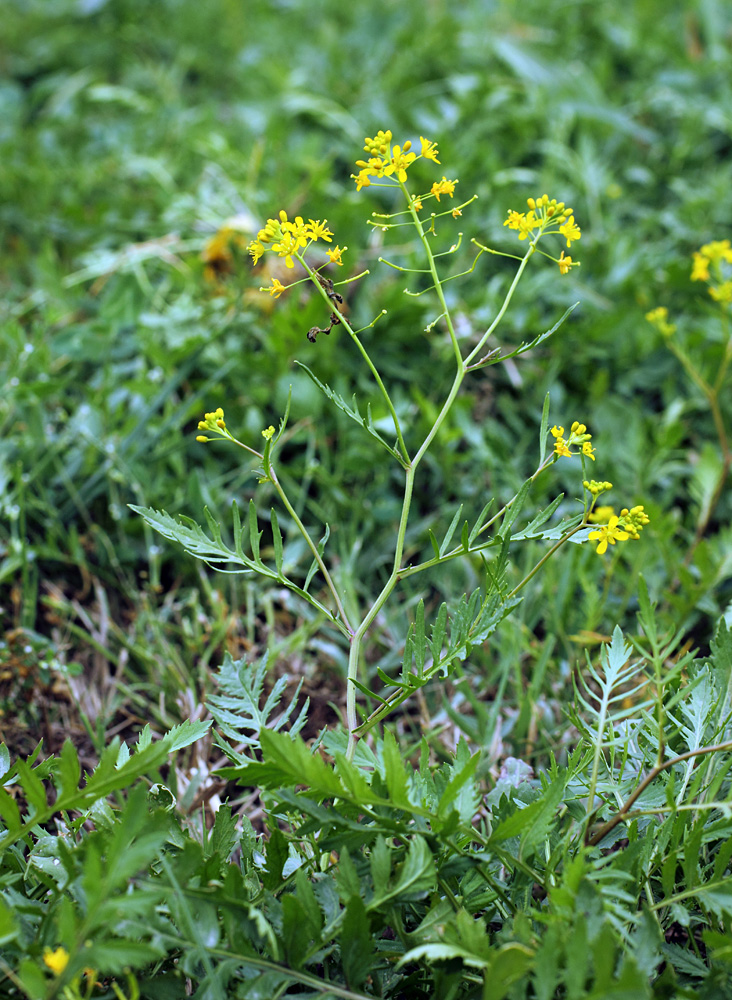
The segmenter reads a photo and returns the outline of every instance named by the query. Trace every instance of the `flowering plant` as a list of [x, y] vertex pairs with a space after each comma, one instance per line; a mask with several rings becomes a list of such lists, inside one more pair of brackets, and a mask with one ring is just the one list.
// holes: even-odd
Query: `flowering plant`
[[[384, 311], [365, 327], [355, 330], [343, 305], [346, 287], [369, 272], [337, 280], [326, 273], [331, 266], [343, 267], [347, 247], [338, 244], [325, 250], [326, 262], [316, 265], [310, 248], [335, 239], [327, 220], [291, 218], [284, 209], [267, 221], [247, 248], [255, 265], [268, 253], [283, 259], [294, 280], [286, 285], [277, 277], [264, 290], [275, 298], [303, 283], [311, 283], [329, 313], [328, 326], [309, 328], [306, 339], [315, 344], [318, 334], [342, 329], [366, 365], [389, 416], [391, 434], [375, 426], [370, 413], [364, 418], [356, 400], [349, 404], [302, 365], [315, 384], [402, 468], [403, 491], [389, 574], [380, 592], [364, 607], [355, 610], [339, 583], [337, 567], [326, 560], [327, 527], [318, 543], [301, 519], [277, 475], [274, 457], [287, 424], [287, 412], [278, 425], [263, 430], [264, 447], [261, 452], [236, 438], [227, 426], [222, 406], [206, 414], [198, 426], [200, 442], [209, 442], [220, 436], [259, 460], [258, 483], [270, 483], [312, 556], [313, 564], [292, 576], [285, 572], [284, 545], [276, 514], [272, 511], [274, 566], [266, 564], [260, 555], [258, 517], [254, 503], [250, 502], [249, 554], [244, 551], [240, 518], [235, 508], [234, 549], [225, 546], [217, 524], [209, 517], [213, 540], [188, 519], [182, 525], [166, 514], [138, 508], [152, 526], [210, 564], [234, 564], [280, 582], [319, 610], [327, 621], [346, 636], [350, 646], [347, 685], [348, 756], [353, 756], [357, 740], [432, 678], [444, 676], [478, 644], [484, 642], [520, 601], [520, 592], [548, 559], [569, 541], [596, 541], [599, 555], [617, 543], [636, 538], [648, 520], [641, 505], [615, 515], [613, 508], [596, 504], [612, 483], [584, 479], [587, 462], [597, 459], [586, 424], [574, 421], [567, 436], [562, 426], [553, 426], [554, 448], [548, 449], [549, 399], [543, 407], [537, 468], [509, 501], [496, 511], [493, 499], [464, 521], [460, 505], [440, 542], [435, 528], [427, 531], [433, 554], [417, 562], [405, 561], [405, 540], [417, 476], [422, 461], [446, 422], [465, 378], [481, 369], [524, 354], [554, 334], [575, 306], [570, 307], [550, 330], [510, 351], [489, 345], [533, 256], [543, 256], [557, 265], [559, 280], [580, 264], [562, 251], [558, 257], [546, 249], [549, 238], [560, 237], [568, 249], [582, 237], [572, 209], [545, 194], [527, 200], [528, 212], [509, 210], [504, 226], [518, 234], [522, 254], [496, 249], [473, 240], [476, 253], [469, 269], [444, 276], [442, 262], [457, 251], [463, 234], [446, 249], [438, 249], [437, 221], [458, 218], [475, 198], [453, 205], [457, 181], [445, 174], [413, 191], [412, 174], [419, 161], [440, 165], [437, 144], [421, 136], [419, 154], [409, 141], [395, 145], [389, 129], [365, 140], [366, 159], [358, 159], [353, 177], [358, 191], [377, 186], [392, 189], [405, 206], [388, 214], [374, 214], [369, 224], [385, 233], [405, 225], [412, 226], [426, 266], [418, 270], [381, 257], [380, 262], [403, 273], [427, 274], [437, 311], [428, 331], [444, 330], [454, 361], [453, 380], [425, 437], [413, 441], [378, 367], [378, 344], [370, 344], [367, 337]], [[450, 611], [444, 603], [429, 628], [422, 601], [406, 634], [402, 672], [399, 678], [378, 672], [387, 689], [371, 690], [360, 679], [364, 642], [378, 614], [403, 581], [453, 560], [478, 557], [484, 562], [485, 586]], [[519, 263], [490, 327], [470, 342], [458, 335], [444, 289], [446, 283], [473, 271], [484, 253], [511, 258]], [[517, 523], [532, 483], [558, 459], [579, 457], [582, 471], [576, 510], [557, 525], [549, 522], [564, 500], [561, 494], [519, 530]], [[551, 542], [535, 566], [511, 589], [504, 581], [510, 545], [530, 539]], [[369, 712], [358, 704], [359, 693], [373, 704]], [[315, 593], [311, 587], [316, 576], [322, 587]], [[452, 541], [460, 525], [459, 542]]]

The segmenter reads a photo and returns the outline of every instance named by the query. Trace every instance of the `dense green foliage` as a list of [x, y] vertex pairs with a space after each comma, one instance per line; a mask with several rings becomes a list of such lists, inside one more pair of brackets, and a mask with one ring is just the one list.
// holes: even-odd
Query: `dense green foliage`
[[[729, 752], [732, 675], [732, 495], [729, 490], [730, 380], [713, 388], [730, 342], [728, 311], [690, 278], [693, 251], [729, 234], [732, 16], [724, 3], [487, 2], [248, 3], [243, 0], [8, 0], [0, 40], [0, 290], [0, 720], [2, 732], [0, 810], [0, 996], [184, 996], [192, 988], [199, 997], [690, 998], [732, 997]], [[581, 266], [560, 279], [555, 268], [536, 266], [522, 283], [494, 342], [504, 354], [544, 332], [579, 301], [557, 333], [521, 358], [474, 373], [421, 467], [404, 552], [414, 562], [431, 557], [431, 541], [474, 521], [491, 496], [503, 505], [535, 470], [546, 394], [552, 424], [588, 423], [597, 451], [597, 474], [616, 485], [607, 503], [645, 506], [652, 522], [639, 538], [598, 557], [592, 545], [567, 545], [473, 643], [461, 631], [461, 594], [488, 600], [486, 571], [476, 555], [405, 583], [367, 635], [365, 691], [422, 662], [446, 602], [451, 675], [415, 692], [349, 762], [340, 721], [349, 641], [271, 574], [271, 585], [209, 571], [162, 537], [133, 507], [197, 518], [207, 506], [231, 552], [231, 509], [257, 501], [265, 563], [305, 560], [280, 509], [285, 555], [277, 547], [276, 494], [232, 448], [195, 442], [197, 420], [218, 405], [241, 440], [254, 440], [292, 404], [278, 469], [317, 541], [324, 534], [349, 611], [370, 600], [389, 574], [400, 504], [398, 471], [295, 360], [348, 401], [356, 391], [382, 432], [388, 415], [360, 358], [339, 329], [310, 345], [305, 332], [325, 319], [318, 296], [303, 290], [272, 301], [239, 245], [214, 255], [211, 241], [231, 219], [246, 242], [278, 210], [326, 219], [350, 254], [344, 272], [372, 272], [343, 291], [349, 315], [360, 328], [388, 309], [366, 336], [412, 442], [424, 438], [449, 386], [450, 341], [433, 324], [434, 301], [403, 295], [404, 277], [376, 261], [382, 253], [414, 266], [413, 245], [365, 226], [372, 212], [394, 207], [381, 191], [356, 191], [350, 176], [366, 136], [382, 128], [439, 142], [441, 170], [458, 179], [461, 200], [479, 195], [459, 220], [439, 222], [446, 242], [465, 232], [454, 269], [471, 267], [471, 240], [514, 252], [505, 214], [543, 190], [571, 204], [582, 227]], [[445, 291], [466, 338], [486, 327], [505, 295], [513, 264], [488, 255]], [[556, 517], [576, 514], [577, 468], [558, 463], [530, 488], [520, 529], [562, 493]], [[500, 565], [509, 591], [547, 550], [547, 539], [528, 537]], [[72, 956], [60, 979], [42, 957], [60, 946]], [[644, 317], [659, 305], [669, 308], [671, 338]]]

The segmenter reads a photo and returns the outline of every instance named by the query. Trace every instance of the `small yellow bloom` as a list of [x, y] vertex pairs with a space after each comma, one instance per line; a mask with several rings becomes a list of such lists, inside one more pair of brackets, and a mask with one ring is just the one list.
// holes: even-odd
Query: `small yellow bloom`
[[57, 976], [60, 976], [66, 968], [69, 961], [69, 953], [62, 947], [60, 946], [53, 951], [48, 947], [44, 948], [43, 957], [44, 964]]
[[337, 245], [335, 248], [326, 250], [326, 253], [331, 263], [341, 266], [343, 265], [342, 257], [342, 253], [348, 249], [347, 246], [341, 247]]
[[441, 195], [447, 195], [453, 198], [455, 186], [458, 182], [457, 180], [449, 180], [443, 175], [442, 181], [434, 182], [431, 189], [431, 192], [439, 202]]
[[407, 152], [410, 144], [405, 144], [403, 151], [398, 145], [394, 146], [392, 154], [392, 167], [397, 176], [398, 180], [403, 183], [407, 181], [407, 169], [416, 158], [415, 152]]
[[580, 228], [576, 225], [573, 214], [567, 218], [565, 222], [560, 225], [559, 232], [567, 239], [567, 247], [569, 248], [572, 242], [581, 239], [581, 233]]
[[441, 162], [437, 158], [438, 154], [438, 150], [435, 143], [421, 136], [420, 135], [421, 147], [421, 156], [424, 158], [429, 159], [438, 164]]
[[279, 298], [279, 297], [285, 289], [285, 286], [274, 276], [272, 280], [272, 284], [268, 289], [271, 296], [275, 298]]
[[591, 523], [602, 524], [607, 524], [609, 521], [615, 514], [614, 508], [609, 505], [601, 505], [597, 507], [589, 514], [588, 519]]
[[558, 457], [571, 457], [579, 452], [570, 451], [572, 446], [579, 447], [582, 454], [594, 461], [595, 460], [594, 449], [590, 442], [592, 435], [588, 433], [585, 424], [574, 421], [571, 426], [569, 437], [565, 440], [563, 427], [556, 425], [550, 430], [555, 439], [554, 451]]
[[267, 441], [271, 440], [274, 435], [275, 431], [275, 427], [271, 425], [262, 431], [262, 435]]
[[558, 261], [557, 261], [561, 275], [564, 275], [568, 273], [572, 267], [575, 267], [581, 265], [579, 261], [574, 262], [571, 256], [566, 256], [563, 250]]
[[732, 281], [727, 280], [718, 286], [711, 286], [709, 289], [710, 296], [716, 301], [725, 304], [732, 302]]
[[451, 213], [452, 217], [455, 218], [462, 216], [462, 211], [458, 208], [454, 208]]
[[605, 553], [609, 544], [614, 545], [616, 540], [621, 541], [627, 540], [629, 536], [627, 532], [623, 530], [618, 516], [613, 515], [607, 524], [594, 531], [590, 532], [588, 538], [592, 541], [598, 541], [597, 553], [601, 555]]
[[423, 204], [420, 198], [415, 197], [412, 201], [412, 205], [415, 211], [419, 212], [423, 208]]
[[305, 227], [305, 234], [310, 240], [315, 241], [322, 239], [327, 242], [332, 242], [333, 233], [327, 229], [325, 224], [327, 220], [322, 221], [310, 219], [308, 226]]
[[360, 170], [357, 175], [351, 175], [356, 182], [357, 187], [357, 191], [360, 191], [363, 187], [372, 185], [369, 175], [369, 170], [365, 168]]
[[700, 248], [700, 253], [706, 257], [711, 263], [718, 264], [724, 261], [728, 263], [732, 263], [732, 247], [729, 239], [719, 241], [713, 241], [705, 245]]
[[691, 277], [691, 281], [707, 281], [710, 279], [709, 264], [708, 258], [699, 252], [693, 252], [693, 263]]
[[259, 240], [255, 240], [248, 246], [248, 251], [252, 257], [253, 265], [256, 265], [264, 253], [265, 248]]
[[645, 314], [646, 320], [665, 336], [670, 336], [676, 331], [676, 326], [668, 322], [668, 308], [661, 306], [652, 310]]

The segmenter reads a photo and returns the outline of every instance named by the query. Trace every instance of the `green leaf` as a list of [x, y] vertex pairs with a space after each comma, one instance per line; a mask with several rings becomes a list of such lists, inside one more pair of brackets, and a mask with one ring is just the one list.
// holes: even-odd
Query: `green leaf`
[[318, 379], [308, 366], [298, 361], [294, 362], [303, 369], [316, 386], [320, 389], [323, 394], [351, 419], [353, 420], [375, 439], [395, 458], [403, 465], [404, 461], [401, 455], [375, 430], [369, 408], [366, 420], [361, 414], [355, 394], [352, 396], [352, 407], [337, 393]]
[[418, 676], [421, 677], [424, 669], [426, 652], [424, 601], [421, 598], [417, 606], [415, 618], [415, 625], [413, 638], [414, 650], [414, 658]]
[[566, 771], [559, 779], [552, 782], [542, 791], [541, 797], [524, 808], [516, 808], [515, 812], [500, 823], [493, 831], [490, 838], [490, 843], [499, 843], [518, 836], [521, 842], [521, 856], [524, 857], [531, 853], [535, 847], [541, 845], [551, 828], [557, 821], [558, 808], [563, 799], [564, 791], [569, 776]]
[[436, 887], [436, 870], [434, 858], [426, 841], [421, 836], [414, 836], [411, 841], [406, 859], [396, 872], [396, 879], [393, 885], [375, 883], [375, 894], [368, 907], [369, 910], [378, 908], [392, 900], [402, 903], [414, 902], [421, 899]]
[[279, 528], [278, 521], [275, 509], [271, 508], [271, 525], [273, 537], [273, 542], [275, 562], [275, 566], [278, 574], [282, 574], [283, 558], [283, 545], [282, 536]]
[[498, 534], [500, 538], [508, 539], [510, 529], [522, 509], [528, 494], [531, 484], [531, 480], [526, 480], [522, 485], [513, 500], [510, 506], [504, 515]]
[[219, 526], [213, 519], [207, 509], [204, 510], [213, 539], [206, 535], [203, 530], [195, 521], [182, 515], [176, 520], [166, 512], [133, 505], [128, 505], [137, 513], [141, 515], [146, 522], [166, 539], [177, 542], [191, 555], [208, 564], [233, 564], [244, 568], [236, 572], [256, 570], [272, 577], [277, 577], [260, 562], [251, 560], [242, 553], [231, 549], [223, 542]]
[[375, 949], [366, 908], [360, 896], [353, 894], [346, 905], [340, 937], [341, 962], [348, 986], [352, 989], [359, 989], [373, 969], [375, 962]]
[[463, 504], [461, 504], [456, 511], [439, 548], [439, 555], [440, 557], [444, 556], [447, 551], [463, 509]]
[[71, 741], [67, 739], [63, 745], [59, 759], [59, 781], [61, 789], [67, 793], [75, 791], [78, 787], [81, 772], [78, 755]]
[[543, 465], [546, 454], [547, 444], [548, 425], [550, 405], [550, 395], [548, 391], [545, 397], [543, 406], [540, 430], [540, 453], [539, 466]]

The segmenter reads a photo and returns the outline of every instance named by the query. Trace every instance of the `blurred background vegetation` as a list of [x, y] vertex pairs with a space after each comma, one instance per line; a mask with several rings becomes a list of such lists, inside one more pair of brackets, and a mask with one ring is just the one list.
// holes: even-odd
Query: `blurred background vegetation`
[[[222, 652], [270, 649], [276, 669], [305, 677], [316, 726], [335, 721], [343, 693], [346, 649], [287, 596], [240, 577], [217, 577], [152, 535], [126, 505], [134, 502], [199, 517], [205, 504], [225, 523], [233, 500], [245, 505], [257, 482], [233, 449], [195, 443], [197, 419], [220, 404], [244, 441], [278, 420], [293, 385], [285, 483], [302, 487], [301, 513], [315, 530], [327, 521], [339, 579], [354, 602], [375, 591], [391, 556], [400, 485], [394, 473], [293, 364], [298, 358], [345, 396], [374, 397], [358, 358], [338, 330], [311, 346], [304, 333], [324, 319], [319, 301], [303, 292], [274, 301], [257, 290], [268, 281], [233, 242], [209, 242], [230, 221], [246, 239], [280, 209], [328, 221], [354, 275], [368, 266], [372, 276], [349, 287], [345, 302], [360, 326], [388, 308], [366, 339], [416, 440], [427, 428], [447, 383], [451, 351], [442, 333], [424, 330], [435, 316], [433, 302], [405, 297], [400, 274], [376, 264], [384, 238], [365, 225], [370, 213], [390, 207], [379, 191], [356, 191], [350, 176], [366, 135], [391, 127], [397, 141], [424, 135], [439, 143], [442, 172], [459, 179], [459, 196], [479, 198], [454, 225], [442, 224], [446, 245], [465, 231], [457, 268], [472, 262], [470, 237], [513, 252], [515, 236], [501, 226], [507, 210], [544, 191], [572, 205], [584, 235], [574, 254], [583, 264], [563, 278], [545, 261], [531, 268], [494, 343], [515, 346], [551, 326], [572, 302], [581, 302], [558, 335], [515, 364], [485, 369], [470, 381], [422, 473], [408, 547], [413, 554], [426, 549], [429, 511], [437, 509], [444, 529], [460, 501], [474, 517], [491, 495], [505, 500], [536, 467], [542, 400], [551, 393], [551, 423], [587, 422], [597, 449], [596, 476], [612, 481], [615, 507], [644, 504], [653, 521], [640, 540], [599, 558], [589, 545], [561, 551], [487, 650], [475, 652], [456, 686], [433, 693], [400, 724], [408, 734], [431, 716], [433, 735], [456, 725], [480, 742], [494, 741], [528, 755], [567, 737], [562, 707], [573, 664], [619, 624], [633, 631], [641, 569], [667, 628], [682, 630], [685, 646], [706, 650], [719, 615], [732, 619], [732, 506], [728, 489], [711, 510], [720, 451], [709, 409], [644, 313], [665, 304], [696, 357], [712, 359], [725, 332], [705, 287], [689, 283], [692, 252], [705, 242], [729, 237], [732, 181], [732, 10], [723, 2], [478, 0], [374, 0], [368, 4], [288, 0], [5, 0], [0, 45], [0, 427], [0, 729], [15, 750], [29, 750], [41, 733], [52, 751], [69, 732], [94, 755], [111, 732], [173, 723], [200, 710]], [[399, 661], [411, 604], [420, 596], [433, 603], [477, 585], [479, 566], [424, 580], [376, 625], [370, 662], [387, 668]], [[504, 294], [513, 266], [485, 255], [471, 275], [447, 286], [465, 336], [484, 330]], [[565, 513], [574, 511], [578, 471], [569, 463], [557, 466], [530, 495], [533, 510], [565, 491]], [[390, 256], [409, 261], [412, 247], [387, 236]], [[516, 577], [541, 550], [516, 552]], [[258, 508], [269, 510], [266, 487], [259, 487]], [[500, 692], [500, 715], [485, 714]]]

